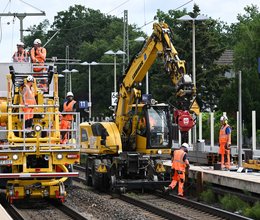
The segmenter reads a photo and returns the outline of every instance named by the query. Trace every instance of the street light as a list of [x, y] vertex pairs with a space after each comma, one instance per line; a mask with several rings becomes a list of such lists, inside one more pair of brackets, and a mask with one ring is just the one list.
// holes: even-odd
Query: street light
[[123, 51], [119, 50], [116, 52], [112, 51], [114, 50], [111, 50], [107, 51], [103, 54], [108, 55], [113, 55], [114, 57], [114, 90], [115, 94], [117, 92], [116, 79], [116, 55], [120, 55], [127, 54]]
[[193, 66], [193, 82], [196, 89], [196, 68], [195, 61], [196, 63], [195, 46], [195, 21], [209, 20], [208, 19], [208, 17], [201, 15], [196, 16], [198, 17], [192, 18], [192, 17], [188, 15], [185, 15], [179, 18], [178, 19], [178, 20], [183, 21], [192, 21], [192, 30], [193, 28], [192, 33], [192, 54], [193, 62], [192, 60]]
[[89, 99], [88, 103], [89, 111], [89, 121], [91, 120], [92, 114], [92, 109], [91, 111], [92, 107], [91, 92], [91, 65], [98, 65], [98, 63], [93, 61], [94, 62], [89, 63], [85, 61], [86, 62], [84, 62], [79, 65], [87, 66], [88, 64], [89, 68], [89, 81], [88, 79], [89, 83]]
[[[69, 92], [67, 91], [66, 90], [67, 89], [69, 89], [67, 90], [72, 91], [72, 86], [71, 73], [78, 73], [79, 71], [75, 69], [69, 70], [70, 69], [66, 69], [62, 71], [65, 75], [65, 94], [66, 97], [66, 92]], [[66, 76], [69, 76], [68, 82], [66, 80], [67, 77]], [[69, 84], [69, 88], [66, 87], [67, 86], [67, 82]]]
[[[200, 21], [209, 19], [207, 17], [202, 15], [198, 15], [197, 17], [193, 18], [192, 17], [188, 15], [181, 16], [183, 17], [178, 18], [178, 20], [183, 21], [192, 21], [192, 57], [193, 71], [192, 70], [193, 77], [193, 81], [195, 89], [196, 87], [196, 62], [195, 45], [195, 21]], [[194, 131], [193, 140], [193, 144], [196, 144], [197, 135], [196, 130], [196, 123], [193, 130]]]
[[[146, 94], [149, 94], [149, 73], [147, 70], [146, 77]], [[145, 40], [145, 38], [141, 36], [137, 38], [133, 41], [140, 42], [144, 42]]]

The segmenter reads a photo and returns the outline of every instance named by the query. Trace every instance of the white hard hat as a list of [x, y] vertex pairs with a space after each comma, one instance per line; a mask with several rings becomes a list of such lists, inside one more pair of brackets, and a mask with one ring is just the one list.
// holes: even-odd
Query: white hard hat
[[40, 39], [35, 39], [34, 42], [34, 44], [41, 44], [42, 43]]
[[65, 97], [69, 97], [70, 96], [74, 97], [74, 94], [71, 92], [67, 92], [67, 96]]
[[28, 75], [27, 80], [27, 82], [34, 82], [34, 77], [30, 75]]
[[223, 115], [222, 117], [221, 115], [220, 121], [228, 120], [227, 116]]
[[24, 43], [23, 42], [19, 42], [18, 41], [17, 46], [21, 46], [24, 47]]
[[188, 153], [189, 148], [189, 144], [185, 143], [184, 143], [180, 146], [183, 147], [185, 152]]
[[188, 143], [184, 143], [180, 146], [187, 148], [189, 148], [189, 144]]

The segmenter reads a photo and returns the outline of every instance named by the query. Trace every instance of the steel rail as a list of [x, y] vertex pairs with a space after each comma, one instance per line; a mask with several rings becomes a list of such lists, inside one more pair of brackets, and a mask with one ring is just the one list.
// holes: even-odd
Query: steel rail
[[250, 218], [245, 217], [228, 211], [214, 207], [204, 204], [188, 199], [179, 197], [179, 196], [168, 194], [164, 194], [157, 191], [155, 193], [156, 197], [157, 196], [170, 201], [181, 204], [182, 205], [188, 206], [206, 213], [209, 213], [215, 216], [218, 216], [225, 219], [236, 220], [250, 220]]
[[131, 197], [127, 196], [123, 194], [122, 193], [119, 197], [121, 200], [131, 204], [139, 207], [145, 210], [158, 216], [160, 216], [167, 219], [174, 219], [185, 220], [187, 219], [180, 216], [170, 212], [166, 211], [155, 206], [147, 203], [145, 202], [140, 201]]
[[87, 217], [84, 216], [79, 213], [80, 212], [76, 210], [71, 207], [70, 207], [63, 203], [63, 204], [56, 200], [49, 200], [50, 204], [54, 206], [54, 207], [58, 209], [65, 214], [71, 218], [77, 220], [87, 220]]
[[3, 207], [6, 211], [13, 219], [18, 220], [25, 220], [25, 219], [22, 215], [14, 205], [8, 203], [5, 198], [5, 194], [4, 196], [1, 192], [0, 198], [0, 202]]

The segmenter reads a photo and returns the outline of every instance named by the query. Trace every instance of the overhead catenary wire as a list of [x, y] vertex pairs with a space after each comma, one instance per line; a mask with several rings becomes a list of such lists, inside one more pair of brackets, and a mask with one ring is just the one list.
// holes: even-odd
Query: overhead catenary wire
[[11, 42], [11, 46], [10, 49], [12, 54], [12, 48], [14, 47], [12, 47], [14, 40], [14, 28], [15, 24], [14, 26], [16, 17], [14, 17], [12, 23], [12, 36], [11, 40], [12, 38]]
[[10, 6], [11, 0], [9, 0], [6, 5], [3, 11], [4, 13], [6, 9], [7, 9], [7, 8], [9, 4], [9, 9], [10, 11]]
[[[194, 1], [193, 0], [189, 0], [189, 1], [178, 7], [172, 10], [175, 10], [173, 11], [177, 10], [190, 3]], [[154, 19], [150, 21], [146, 23], [146, 21], [143, 26], [140, 27], [140, 29], [154, 22], [155, 19]]]
[[37, 10], [41, 12], [45, 12], [40, 9], [36, 7], [31, 4], [28, 3], [23, 0], [18, 0], [21, 2]]
[[125, 4], [131, 0], [128, 0], [124, 2], [114, 8], [106, 13], [106, 14], [110, 14], [112, 12]]

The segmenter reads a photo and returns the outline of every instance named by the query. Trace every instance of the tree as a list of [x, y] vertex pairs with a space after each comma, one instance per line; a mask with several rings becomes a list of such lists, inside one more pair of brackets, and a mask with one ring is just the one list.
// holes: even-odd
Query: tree
[[[112, 49], [113, 51], [122, 50], [123, 44], [123, 20], [119, 18], [102, 14], [99, 10], [95, 10], [79, 5], [75, 5], [64, 11], [58, 12], [54, 19], [54, 21], [51, 25], [51, 30], [47, 31], [44, 25], [40, 24], [31, 28], [31, 34], [25, 37], [28, 42], [37, 37], [41, 38], [44, 43], [49, 39], [58, 31], [57, 35], [46, 45], [47, 53], [47, 57], [57, 57], [63, 59], [65, 58], [65, 51], [66, 46], [69, 46], [69, 58], [73, 58], [81, 60], [81, 62], [85, 61], [90, 62], [94, 61], [102, 63], [113, 63], [113, 57], [111, 56], [104, 55], [104, 52]], [[111, 93], [113, 90], [113, 72], [114, 74], [113, 64], [108, 66], [91, 66], [92, 74], [91, 80], [92, 82], [92, 104], [93, 116], [101, 116], [105, 114], [113, 114], [108, 108], [111, 103]], [[72, 75], [72, 85], [73, 91], [77, 100], [88, 100], [88, 69], [84, 66], [70, 64], [70, 69], [75, 68], [79, 70], [79, 73]], [[132, 40], [140, 36], [145, 36], [145, 34], [139, 30], [133, 25], [129, 25], [129, 39]], [[130, 49], [130, 54], [132, 55], [136, 53], [139, 47], [138, 42], [131, 42]], [[118, 79], [122, 76], [122, 56], [117, 58], [117, 63], [121, 65], [117, 67]], [[59, 92], [61, 103], [63, 99], [64, 89], [62, 85]], [[60, 72], [65, 69], [64, 65], [57, 68]], [[64, 84], [64, 79], [60, 79], [60, 85]], [[34, 30], [40, 30], [42, 35], [36, 35], [39, 33]]]
[[[227, 38], [225, 35], [226, 24], [216, 20], [211, 19], [203, 21], [196, 21], [196, 30], [195, 34], [196, 40], [196, 76], [198, 100], [201, 107], [208, 108], [212, 111], [215, 105], [218, 105], [219, 98], [229, 82], [224, 76], [225, 71], [229, 68], [225, 66], [218, 66], [213, 62], [219, 58], [226, 48], [225, 46], [225, 42]], [[178, 18], [188, 13], [192, 17], [197, 17], [200, 13], [199, 6], [195, 4], [192, 12], [187, 12], [186, 9], [175, 11], [170, 9], [167, 14], [159, 10], [157, 12], [157, 17], [160, 21], [164, 21], [169, 24], [173, 24], [174, 44], [179, 54], [179, 58], [186, 60], [187, 71], [188, 75], [192, 73], [192, 21], [183, 22], [178, 20]], [[173, 95], [169, 99], [174, 100]], [[175, 93], [173, 89], [171, 93]]]
[[[260, 14], [257, 7], [252, 5], [253, 6], [247, 6], [243, 9], [246, 11], [244, 15], [239, 14], [238, 17], [239, 23], [231, 25], [230, 32], [230, 39], [231, 45], [234, 49], [234, 69], [238, 72], [240, 69], [242, 72], [242, 98], [243, 102], [242, 107], [243, 115], [242, 113], [243, 120], [248, 131], [248, 135], [251, 136], [251, 111], [256, 110], [257, 114], [257, 118], [260, 118], [260, 82], [258, 77], [257, 68], [257, 58], [260, 57], [260, 38], [259, 40], [260, 32]], [[230, 114], [235, 114], [238, 108], [238, 79], [236, 79], [229, 88], [226, 88], [224, 94], [232, 94], [232, 96], [226, 95], [221, 98], [221, 104], [222, 108], [227, 107]], [[258, 119], [257, 128], [260, 129], [260, 121]]]

